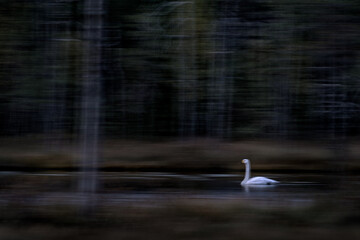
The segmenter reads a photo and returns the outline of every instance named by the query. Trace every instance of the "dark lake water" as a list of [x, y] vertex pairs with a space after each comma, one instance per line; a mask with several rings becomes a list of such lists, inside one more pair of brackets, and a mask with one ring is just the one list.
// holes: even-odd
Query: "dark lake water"
[[[80, 194], [77, 190], [79, 174], [75, 172], [39, 172], [35, 173], [15, 172], [0, 172], [0, 239], [45, 239], [84, 239], [94, 240], [121, 239], [257, 239], [340, 239], [355, 239], [359, 236], [360, 216], [360, 177], [356, 175], [333, 176], [329, 174], [282, 174], [254, 173], [253, 176], [264, 176], [280, 181], [279, 185], [244, 187], [240, 185], [243, 177], [243, 173], [225, 174], [181, 174], [166, 172], [99, 172], [99, 191], [93, 195]], [[89, 211], [88, 205], [97, 207]]]
[[[99, 192], [95, 195], [99, 203], [105, 205], [137, 204], [151, 206], [157, 206], [176, 199], [201, 199], [211, 201], [237, 201], [261, 207], [287, 206], [292, 207], [310, 206], [319, 200], [344, 201], [348, 204], [357, 204], [360, 199], [360, 177], [355, 175], [347, 176], [333, 176], [326, 174], [279, 174], [257, 173], [253, 176], [264, 176], [280, 181], [279, 185], [241, 187], [242, 174], [181, 174], [162, 172], [107, 172], [99, 174]], [[76, 192], [78, 174], [73, 172], [57, 172], [35, 173], [13, 172], [0, 172], [0, 205], [5, 206], [15, 201], [30, 205], [76, 204], [83, 198]]]

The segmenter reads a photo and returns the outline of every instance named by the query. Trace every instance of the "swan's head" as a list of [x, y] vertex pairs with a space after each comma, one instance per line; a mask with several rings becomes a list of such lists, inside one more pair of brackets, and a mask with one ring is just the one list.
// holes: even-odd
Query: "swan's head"
[[243, 159], [242, 162], [243, 163], [245, 164], [249, 162], [249, 160], [247, 159]]

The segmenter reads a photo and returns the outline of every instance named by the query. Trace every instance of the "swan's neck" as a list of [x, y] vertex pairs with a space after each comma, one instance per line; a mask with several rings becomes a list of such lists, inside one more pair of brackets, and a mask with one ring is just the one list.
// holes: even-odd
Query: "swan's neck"
[[250, 166], [250, 162], [247, 162], [245, 165], [246, 168], [244, 180], [241, 182], [246, 183], [250, 178], [250, 172], [251, 168]]

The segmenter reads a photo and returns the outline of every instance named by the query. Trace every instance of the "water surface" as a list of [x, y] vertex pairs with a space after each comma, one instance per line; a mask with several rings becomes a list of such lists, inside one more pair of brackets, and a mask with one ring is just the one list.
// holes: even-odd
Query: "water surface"
[[[243, 174], [181, 174], [166, 172], [107, 172], [99, 174], [100, 189], [96, 195], [99, 203], [104, 205], [123, 204], [137, 204], [160, 205], [170, 201], [181, 199], [201, 199], [211, 201], [236, 201], [263, 207], [285, 206], [296, 207], [308, 206], [319, 200], [330, 199], [334, 201], [345, 201], [354, 203], [360, 199], [359, 176], [337, 176], [335, 181], [330, 175], [310, 174], [278, 174], [258, 173], [253, 175], [269, 177], [280, 181], [279, 185], [242, 187], [240, 184], [243, 177]], [[1, 181], [0, 190], [1, 197], [0, 204], [5, 205], [18, 201], [30, 205], [75, 204], [80, 201], [81, 196], [76, 192], [78, 175], [76, 172], [55, 172], [35, 173], [13, 172], [0, 172]]]

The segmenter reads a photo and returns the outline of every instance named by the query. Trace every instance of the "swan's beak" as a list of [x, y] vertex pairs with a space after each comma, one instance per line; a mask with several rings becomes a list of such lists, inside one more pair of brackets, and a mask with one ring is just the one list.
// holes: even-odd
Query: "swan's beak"
[[242, 163], [245, 163], [245, 160], [243, 158]]

